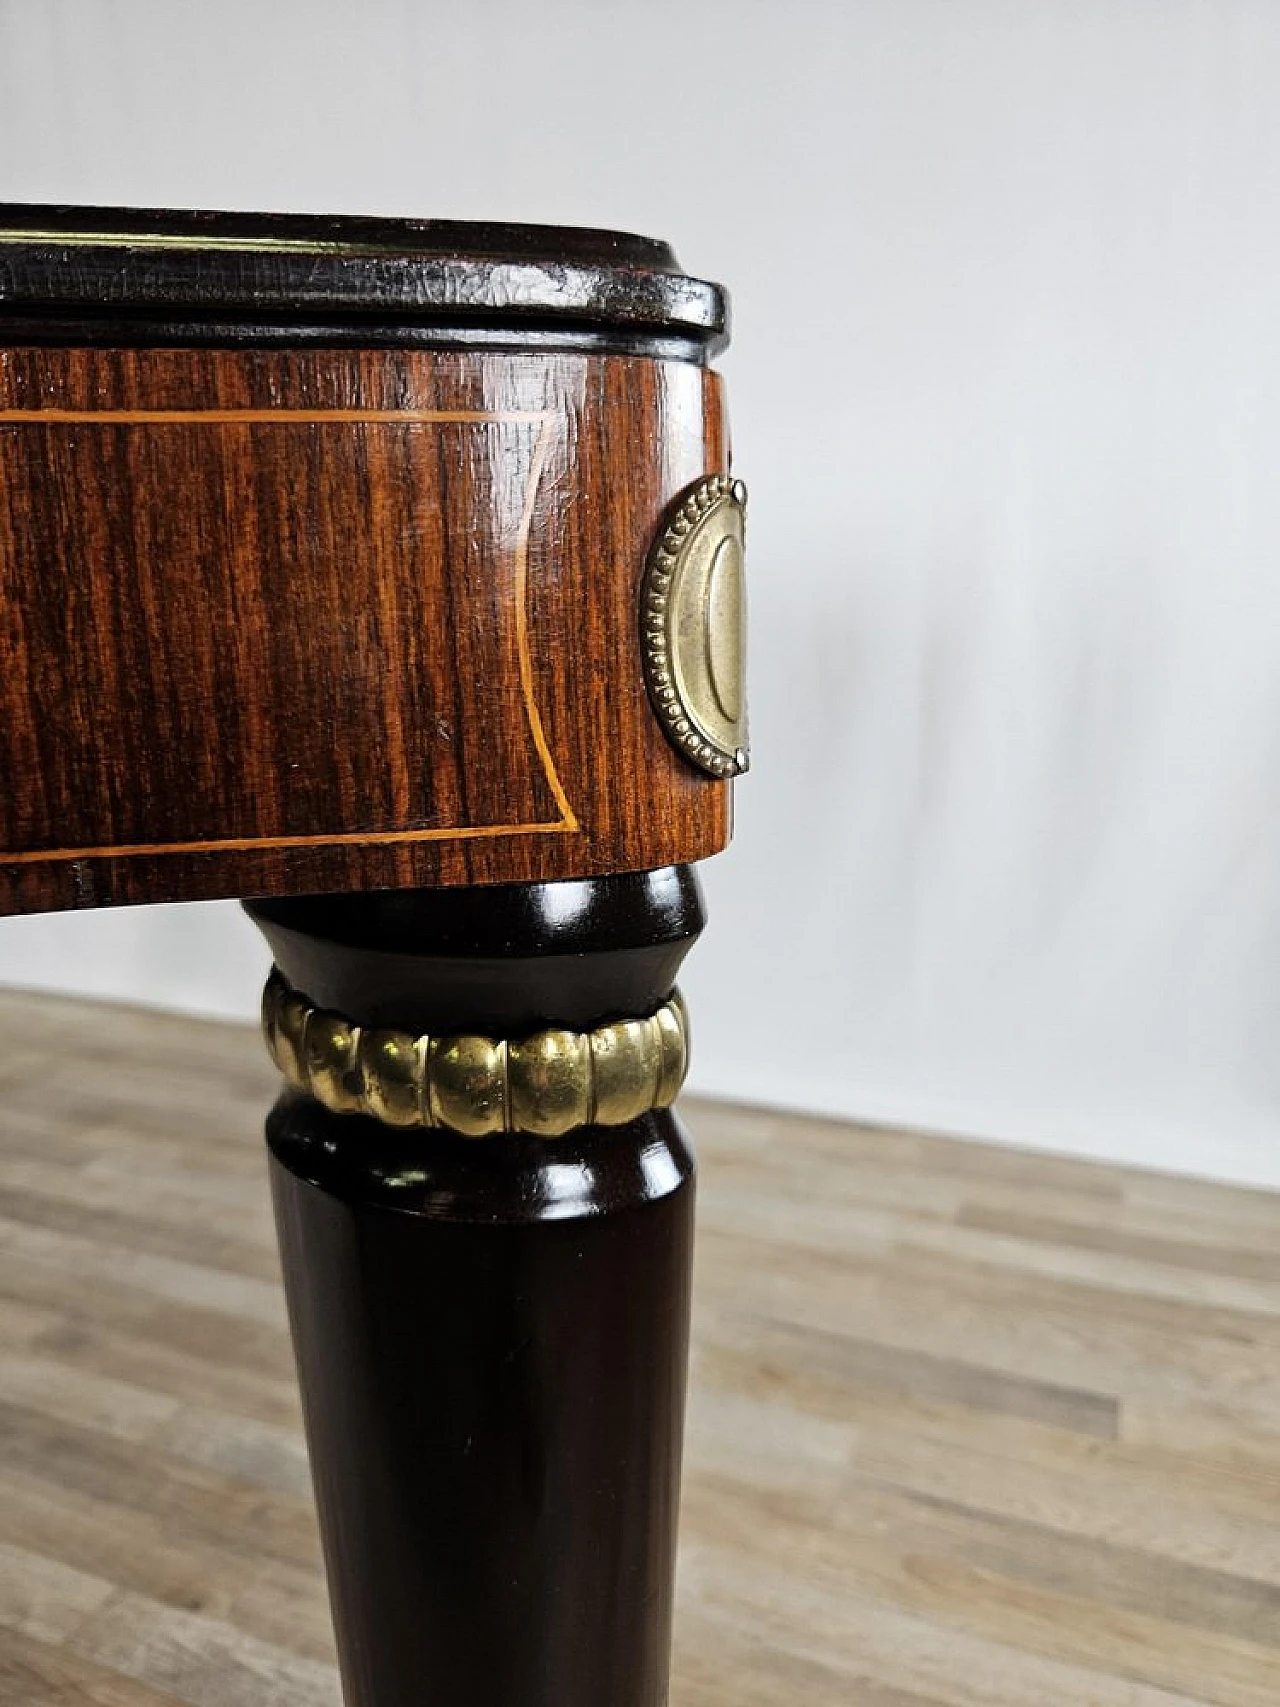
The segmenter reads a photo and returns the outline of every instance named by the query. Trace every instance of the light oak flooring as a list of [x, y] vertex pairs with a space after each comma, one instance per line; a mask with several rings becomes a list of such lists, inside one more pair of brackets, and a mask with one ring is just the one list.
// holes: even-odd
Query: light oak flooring
[[[687, 1113], [703, 1162], [694, 1355], [673, 1707], [1276, 1707], [1280, 1700], [1280, 1197], [1001, 1149], [690, 1102]], [[328, 1707], [338, 1692], [257, 1132], [275, 1083], [250, 1030], [90, 1005], [4, 994], [0, 1019], [0, 1704], [22, 1707]]]

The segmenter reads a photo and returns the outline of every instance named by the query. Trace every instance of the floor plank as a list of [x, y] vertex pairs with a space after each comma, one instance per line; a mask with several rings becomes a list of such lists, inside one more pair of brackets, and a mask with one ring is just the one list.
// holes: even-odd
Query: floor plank
[[[1280, 1196], [997, 1147], [692, 1101], [685, 1110], [701, 1156], [700, 1229], [673, 1707], [1273, 1707], [1280, 1699]], [[11, 992], [1, 993], [0, 1128], [0, 1705], [12, 1707], [337, 1707], [337, 1683], [265, 1186], [259, 1123], [275, 1081], [248, 1029]]]

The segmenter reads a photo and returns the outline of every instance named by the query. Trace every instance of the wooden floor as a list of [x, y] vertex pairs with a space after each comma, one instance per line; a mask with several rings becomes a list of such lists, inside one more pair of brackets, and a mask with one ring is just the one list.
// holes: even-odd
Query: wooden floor
[[[1016, 1152], [694, 1103], [687, 1110], [702, 1162], [695, 1358], [686, 1479], [674, 1707], [1273, 1707], [1280, 1703], [1280, 1197]], [[257, 1134], [275, 1082], [249, 1030], [9, 994], [0, 1001], [0, 1695], [5, 1707], [326, 1707], [338, 1692]]]

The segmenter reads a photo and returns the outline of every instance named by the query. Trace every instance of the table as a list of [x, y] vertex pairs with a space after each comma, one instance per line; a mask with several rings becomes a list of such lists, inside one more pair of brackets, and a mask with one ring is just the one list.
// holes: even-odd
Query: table
[[416, 1707], [425, 1699], [483, 1707], [657, 1707], [666, 1699], [687, 1335], [695, 1162], [672, 1105], [687, 1069], [689, 1021], [675, 978], [704, 921], [694, 864], [728, 841], [732, 781], [748, 764], [742, 654], [745, 489], [731, 473], [722, 387], [711, 362], [728, 337], [723, 290], [682, 272], [664, 242], [610, 232], [446, 222], [12, 206], [0, 209], [0, 913], [237, 895], [268, 937], [276, 964], [263, 1001], [267, 1045], [286, 1083], [268, 1121], [270, 1171], [347, 1707]]

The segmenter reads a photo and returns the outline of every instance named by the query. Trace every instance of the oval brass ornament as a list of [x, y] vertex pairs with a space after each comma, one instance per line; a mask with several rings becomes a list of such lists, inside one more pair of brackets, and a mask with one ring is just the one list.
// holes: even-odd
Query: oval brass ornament
[[745, 691], [745, 599], [744, 554], [746, 489], [741, 481], [715, 474], [700, 481], [679, 500], [649, 557], [642, 588], [641, 621], [644, 667], [650, 697], [667, 736], [686, 759], [714, 777], [725, 779], [742, 774], [748, 767]]

